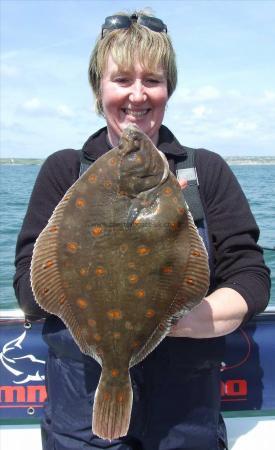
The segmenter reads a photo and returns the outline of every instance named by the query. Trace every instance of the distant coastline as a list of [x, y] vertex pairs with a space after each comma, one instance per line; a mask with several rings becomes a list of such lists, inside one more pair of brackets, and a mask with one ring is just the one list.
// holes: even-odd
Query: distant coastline
[[271, 156], [257, 156], [259, 157], [253, 156], [248, 156], [238, 157], [230, 156], [228, 157], [224, 157], [224, 158], [230, 166], [231, 165], [275, 165], [275, 157]]
[[44, 161], [44, 159], [26, 158], [0, 158], [0, 165], [42, 165], [42, 164]]
[[[271, 156], [241, 156], [243, 157], [235, 156], [223, 157], [229, 165], [275, 165], [275, 157]], [[28, 158], [0, 158], [0, 165], [41, 165], [44, 161], [44, 159]]]

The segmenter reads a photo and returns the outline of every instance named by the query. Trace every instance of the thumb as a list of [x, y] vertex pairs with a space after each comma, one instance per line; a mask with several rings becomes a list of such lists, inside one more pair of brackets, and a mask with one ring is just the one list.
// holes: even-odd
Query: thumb
[[188, 183], [189, 182], [185, 179], [181, 179], [179, 182], [181, 189], [185, 189], [187, 187]]

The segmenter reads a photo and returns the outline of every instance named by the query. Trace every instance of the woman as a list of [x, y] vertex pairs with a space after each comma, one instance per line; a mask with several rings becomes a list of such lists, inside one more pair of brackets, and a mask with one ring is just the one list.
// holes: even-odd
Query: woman
[[[46, 377], [48, 397], [42, 427], [43, 450], [101, 448], [157, 450], [155, 449], [215, 450], [227, 448], [225, 428], [220, 415], [220, 365], [223, 355], [224, 335], [234, 330], [255, 313], [263, 310], [268, 302], [270, 285], [269, 272], [262, 259], [262, 252], [256, 244], [259, 232], [246, 200], [234, 176], [226, 164], [217, 154], [200, 149], [195, 152], [195, 165], [200, 185], [200, 195], [205, 217], [197, 224], [208, 248], [212, 282], [208, 295], [200, 305], [176, 324], [167, 338], [141, 363], [131, 369], [134, 398], [132, 416], [128, 436], [110, 443], [91, 435], [91, 414], [93, 398], [100, 374], [100, 368], [96, 362], [81, 354], [61, 320], [54, 316], [47, 315], [43, 333], [49, 352]], [[186, 159], [187, 149], [181, 146], [169, 130], [162, 125], [166, 105], [176, 86], [177, 75], [174, 52], [165, 25], [161, 20], [138, 13], [129, 16], [120, 14], [106, 18], [91, 58], [89, 70], [90, 81], [96, 98], [97, 111], [105, 117], [107, 127], [94, 133], [83, 146], [82, 152], [70, 149], [54, 153], [46, 160], [38, 176], [17, 244], [15, 286], [17, 298], [28, 319], [35, 320], [45, 316], [33, 299], [29, 278], [30, 264], [34, 242], [46, 224], [53, 210], [66, 191], [78, 178], [82, 159], [81, 170], [117, 144], [122, 132], [129, 123], [136, 123], [165, 154], [173, 172], [178, 161]]]

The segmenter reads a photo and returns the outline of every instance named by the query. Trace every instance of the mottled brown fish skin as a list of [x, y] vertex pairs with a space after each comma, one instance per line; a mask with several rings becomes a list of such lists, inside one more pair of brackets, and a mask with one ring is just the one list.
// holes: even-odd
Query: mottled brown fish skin
[[55, 210], [48, 224], [36, 241], [31, 268], [31, 282], [36, 299], [42, 308], [60, 317], [68, 327], [82, 352], [95, 358], [102, 365], [102, 373], [95, 397], [92, 428], [94, 433], [105, 439], [114, 439], [127, 434], [132, 409], [132, 391], [128, 368], [143, 360], [161, 341], [169, 332], [172, 320], [181, 316], [199, 303], [207, 291], [209, 280], [207, 254], [184, 200], [179, 184], [168, 168], [167, 161], [147, 136], [134, 126], [130, 126], [124, 131], [118, 147], [111, 150], [96, 161], [68, 191]]

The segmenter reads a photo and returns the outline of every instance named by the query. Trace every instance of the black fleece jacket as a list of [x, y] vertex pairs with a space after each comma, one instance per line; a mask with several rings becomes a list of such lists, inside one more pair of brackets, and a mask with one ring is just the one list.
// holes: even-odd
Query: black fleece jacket
[[[196, 149], [195, 164], [199, 181], [199, 187], [201, 199], [205, 214], [214, 263], [215, 288], [228, 287], [233, 288], [243, 296], [248, 306], [248, 313], [245, 320], [264, 309], [268, 302], [270, 291], [270, 281], [269, 270], [264, 263], [261, 249], [257, 244], [259, 230], [250, 209], [247, 201], [233, 173], [224, 160], [217, 154], [204, 149]], [[55, 207], [70, 186], [78, 179], [80, 166], [80, 150], [66, 149], [57, 152], [48, 157], [42, 166], [34, 186], [27, 211], [17, 243], [16, 252], [14, 285], [16, 296], [20, 306], [29, 320], [35, 320], [48, 316], [36, 303], [33, 296], [30, 283], [30, 266], [33, 248], [36, 239], [47, 223]], [[164, 152], [168, 160], [171, 170], [175, 172], [175, 161], [179, 158], [183, 158], [186, 154], [186, 147], [181, 146], [170, 131], [162, 125], [160, 132], [158, 148]], [[107, 129], [103, 128], [89, 138], [84, 145], [83, 149], [87, 158], [94, 161], [111, 148], [107, 141]]]

